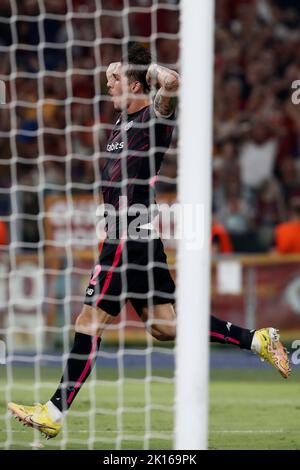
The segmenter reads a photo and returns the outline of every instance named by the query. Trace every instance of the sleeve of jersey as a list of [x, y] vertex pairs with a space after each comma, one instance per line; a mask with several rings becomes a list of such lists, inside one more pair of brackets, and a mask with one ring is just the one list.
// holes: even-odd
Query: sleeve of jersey
[[176, 123], [175, 114], [175, 110], [170, 117], [157, 117], [154, 110], [153, 105], [149, 112], [150, 118], [155, 126], [155, 146], [163, 149], [169, 147], [172, 136], [173, 131]]

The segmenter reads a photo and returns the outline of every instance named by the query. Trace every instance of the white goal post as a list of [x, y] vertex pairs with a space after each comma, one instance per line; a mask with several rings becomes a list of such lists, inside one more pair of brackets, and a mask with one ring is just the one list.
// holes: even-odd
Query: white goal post
[[188, 204], [193, 209], [185, 214], [191, 214], [183, 219], [185, 235], [191, 236], [195, 228], [195, 219], [200, 218], [200, 225], [196, 224], [195, 243], [192, 249], [186, 237], [181, 237], [178, 248], [177, 307], [176, 389], [175, 444], [176, 449], [207, 449], [208, 413], [208, 338], [210, 295], [210, 232], [212, 121], [213, 59], [213, 36], [214, 0], [181, 0], [181, 81], [179, 126], [180, 130], [179, 187], [179, 203], [183, 205]]

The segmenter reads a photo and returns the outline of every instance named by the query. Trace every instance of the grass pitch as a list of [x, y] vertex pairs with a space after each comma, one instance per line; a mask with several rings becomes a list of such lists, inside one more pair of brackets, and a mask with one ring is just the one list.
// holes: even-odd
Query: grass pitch
[[[43, 368], [40, 388], [34, 387], [34, 369], [29, 367], [13, 368], [11, 379], [13, 387], [8, 389], [6, 375], [2, 366], [0, 384], [0, 449], [107, 449], [172, 449], [173, 430], [173, 402], [174, 386], [172, 380], [172, 371], [168, 369], [154, 370], [152, 380], [145, 379], [144, 370], [128, 369], [123, 381], [118, 381], [118, 371], [105, 368], [97, 372], [96, 382], [91, 382], [82, 389], [69, 414], [62, 432], [56, 439], [46, 441], [38, 432], [23, 426], [6, 414], [6, 402], [10, 400], [26, 404], [47, 400], [53, 391], [60, 376], [60, 370], [53, 368]], [[209, 449], [300, 449], [300, 373], [295, 370], [289, 380], [284, 381], [276, 371], [263, 369], [253, 370], [212, 370], [210, 386], [210, 426]]]

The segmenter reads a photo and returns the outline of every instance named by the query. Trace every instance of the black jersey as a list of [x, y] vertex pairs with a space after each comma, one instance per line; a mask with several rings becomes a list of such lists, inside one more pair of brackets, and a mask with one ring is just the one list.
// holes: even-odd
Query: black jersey
[[[105, 205], [113, 206], [116, 217], [106, 217], [107, 236], [103, 243], [97, 264], [91, 276], [90, 283], [86, 291], [85, 304], [99, 307], [111, 315], [117, 315], [128, 299], [141, 316], [144, 307], [175, 302], [175, 285], [167, 266], [167, 260], [162, 241], [157, 236], [137, 239], [132, 237], [129, 229], [125, 237], [123, 223], [119, 225], [120, 197], [127, 196], [127, 204], [128, 208], [134, 204], [142, 204], [147, 208], [155, 202], [154, 198], [153, 181], [160, 168], [163, 157], [171, 141], [174, 124], [174, 114], [169, 119], [156, 117], [152, 106], [148, 106], [135, 113], [120, 115], [107, 143], [107, 160], [102, 173], [102, 187]], [[139, 228], [142, 234], [148, 235], [148, 230], [139, 219]], [[131, 223], [131, 215], [127, 213], [127, 222]], [[125, 252], [127, 257], [122, 258]], [[152, 216], [152, 210], [148, 215]]]
[[104, 203], [112, 205], [117, 210], [119, 206], [119, 196], [127, 196], [127, 205], [142, 204], [147, 207], [154, 202], [153, 178], [157, 175], [164, 155], [170, 144], [174, 125], [174, 114], [169, 118], [156, 118], [153, 106], [147, 106], [132, 114], [121, 113], [111, 133], [106, 150], [109, 154], [102, 175], [102, 187]]

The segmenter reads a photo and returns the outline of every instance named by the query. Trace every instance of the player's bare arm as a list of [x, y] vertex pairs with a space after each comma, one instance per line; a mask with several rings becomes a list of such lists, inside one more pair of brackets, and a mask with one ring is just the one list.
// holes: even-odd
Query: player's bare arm
[[147, 72], [146, 80], [149, 84], [154, 85], [158, 84], [159, 88], [154, 100], [154, 109], [157, 116], [160, 117], [160, 116], [167, 117], [171, 116], [175, 109], [177, 104], [177, 96], [179, 85], [179, 74], [175, 71], [159, 65], [155, 64], [151, 64]]

